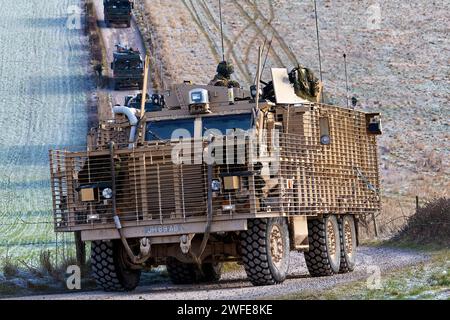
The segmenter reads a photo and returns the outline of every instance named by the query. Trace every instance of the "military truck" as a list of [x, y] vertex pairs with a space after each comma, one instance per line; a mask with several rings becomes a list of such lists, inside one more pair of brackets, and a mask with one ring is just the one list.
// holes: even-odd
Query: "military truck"
[[133, 1], [127, 0], [103, 0], [104, 12], [104, 20], [107, 27], [109, 27], [113, 24], [124, 24], [129, 28], [131, 24], [132, 10], [134, 6]]
[[144, 76], [144, 66], [141, 54], [138, 50], [120, 45], [116, 45], [116, 50], [113, 54], [113, 61], [111, 64], [111, 68], [113, 75], [113, 84], [114, 90], [120, 90], [124, 89], [135, 88], [142, 89]]
[[[380, 115], [320, 103], [320, 83], [308, 75], [305, 83], [301, 66], [289, 71], [284, 68], [272, 68], [272, 81], [245, 90], [241, 88], [184, 83], [172, 86], [164, 95], [164, 106], [145, 112], [142, 97], [149, 98], [144, 91], [140, 98], [141, 107], [115, 106], [113, 120], [100, 123], [96, 144], [85, 151], [50, 150], [51, 176], [55, 230], [59, 232], [81, 232], [82, 241], [91, 241], [91, 258], [93, 274], [99, 286], [107, 291], [131, 291], [138, 286], [142, 271], [158, 265], [166, 265], [169, 276], [175, 285], [219, 281], [223, 263], [236, 262], [243, 265], [252, 285], [270, 285], [282, 283], [286, 278], [290, 261], [290, 251], [303, 251], [311, 277], [327, 276], [354, 271], [358, 239], [358, 220], [365, 215], [377, 213], [380, 209], [380, 186], [376, 136], [382, 133]], [[302, 82], [307, 90], [307, 100], [298, 95]]]

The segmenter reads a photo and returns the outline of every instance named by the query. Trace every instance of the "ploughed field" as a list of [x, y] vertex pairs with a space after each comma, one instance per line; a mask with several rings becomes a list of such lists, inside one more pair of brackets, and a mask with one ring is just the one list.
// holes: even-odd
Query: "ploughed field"
[[[52, 205], [49, 176], [48, 150], [53, 147], [84, 146], [86, 142], [87, 122], [86, 100], [88, 92], [93, 86], [88, 74], [89, 52], [86, 40], [81, 29], [72, 29], [67, 26], [68, 17], [75, 18], [71, 22], [77, 23], [76, 8], [70, 7], [80, 1], [58, 0], [18, 0], [14, 1], [2, 1], [2, 8], [0, 12], [0, 218], [0, 256], [2, 260], [7, 253], [11, 257], [30, 261], [37, 258], [41, 250], [55, 250], [56, 240], [53, 230], [51, 209]], [[58, 241], [63, 240], [60, 234]]]

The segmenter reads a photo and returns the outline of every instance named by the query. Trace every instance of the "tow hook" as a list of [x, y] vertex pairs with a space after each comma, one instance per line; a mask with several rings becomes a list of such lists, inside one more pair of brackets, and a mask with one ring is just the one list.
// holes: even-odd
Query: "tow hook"
[[147, 256], [149, 255], [151, 250], [151, 246], [150, 242], [148, 238], [142, 238], [140, 241], [140, 256], [143, 257]]
[[190, 250], [191, 246], [191, 242], [195, 234], [191, 234], [187, 235], [182, 235], [180, 238], [180, 247], [183, 254], [188, 254]]

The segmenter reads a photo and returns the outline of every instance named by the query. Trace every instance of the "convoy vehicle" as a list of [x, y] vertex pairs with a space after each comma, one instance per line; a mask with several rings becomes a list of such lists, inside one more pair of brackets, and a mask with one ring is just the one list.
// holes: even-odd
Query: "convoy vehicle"
[[111, 64], [111, 69], [113, 73], [113, 85], [115, 90], [127, 89], [132, 88], [137, 88], [142, 89], [143, 82], [144, 76], [144, 67], [142, 58], [141, 54], [138, 50], [120, 45], [116, 45], [116, 50], [113, 54], [113, 61]]
[[133, 1], [127, 0], [103, 0], [104, 12], [104, 20], [107, 27], [109, 27], [113, 24], [124, 24], [129, 28], [131, 24], [132, 12], [134, 5]]
[[[358, 235], [358, 219], [365, 215], [376, 213], [380, 210], [380, 186], [376, 135], [381, 134], [380, 115], [321, 103], [318, 82], [310, 77], [307, 83], [301, 80], [302, 68], [298, 67], [290, 72], [284, 68], [272, 68], [272, 80], [262, 87], [260, 80], [249, 91], [239, 88], [185, 83], [176, 85], [164, 93], [164, 104], [145, 112], [146, 88], [140, 97], [141, 110], [135, 106], [114, 106], [115, 119], [100, 123], [96, 138], [97, 143], [84, 151], [52, 150], [50, 154], [55, 230], [59, 232], [81, 232], [82, 240], [91, 242], [92, 270], [99, 286], [108, 291], [130, 291], [138, 287], [141, 271], [164, 264], [172, 281], [177, 284], [219, 281], [223, 263], [232, 261], [243, 264], [249, 280], [255, 285], [271, 285], [281, 283], [286, 279], [290, 262], [290, 251], [303, 251], [311, 276], [329, 276], [352, 271], [355, 266]], [[301, 98], [297, 93], [302, 85], [308, 89], [308, 99]]]

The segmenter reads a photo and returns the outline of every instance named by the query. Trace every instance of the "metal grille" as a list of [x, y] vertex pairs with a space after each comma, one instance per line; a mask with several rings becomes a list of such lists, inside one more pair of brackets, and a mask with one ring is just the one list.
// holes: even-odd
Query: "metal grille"
[[[114, 227], [111, 200], [102, 199], [102, 189], [112, 185], [112, 165], [114, 166], [115, 176], [117, 212], [123, 221], [143, 225], [165, 224], [175, 220], [181, 222], [197, 217], [206, 217], [208, 210], [208, 192], [213, 178], [221, 183], [220, 191], [211, 192], [212, 215], [233, 218], [275, 215], [306, 215], [351, 213], [356, 214], [372, 213], [380, 210], [378, 163], [376, 136], [368, 134], [366, 113], [329, 106], [312, 106], [307, 108], [285, 108], [267, 117], [268, 138], [259, 143], [258, 136], [247, 137], [242, 146], [237, 142], [228, 143], [233, 152], [225, 147], [222, 154], [224, 164], [216, 163], [210, 167], [200, 160], [198, 164], [187, 163], [175, 164], [172, 158], [174, 148], [180, 143], [149, 143], [130, 150], [127, 145], [121, 145], [116, 149], [112, 161], [110, 152], [104, 146], [93, 152], [50, 151], [55, 223], [57, 230], [64, 231]], [[204, 141], [193, 141], [188, 143], [200, 143], [200, 149], [195, 147], [183, 152], [184, 159], [195, 160], [211, 145]], [[93, 199], [83, 202], [81, 198], [82, 188], [88, 186], [94, 189]], [[278, 142], [270, 139], [278, 123], [284, 123]], [[329, 145], [321, 140], [325, 133], [329, 134]], [[231, 180], [232, 188], [225, 188], [225, 179]], [[265, 170], [274, 166], [279, 169], [272, 172]], [[119, 126], [115, 128], [121, 132], [128, 130]], [[267, 150], [267, 158], [262, 153], [262, 149]], [[212, 175], [208, 179], [208, 167]]]

